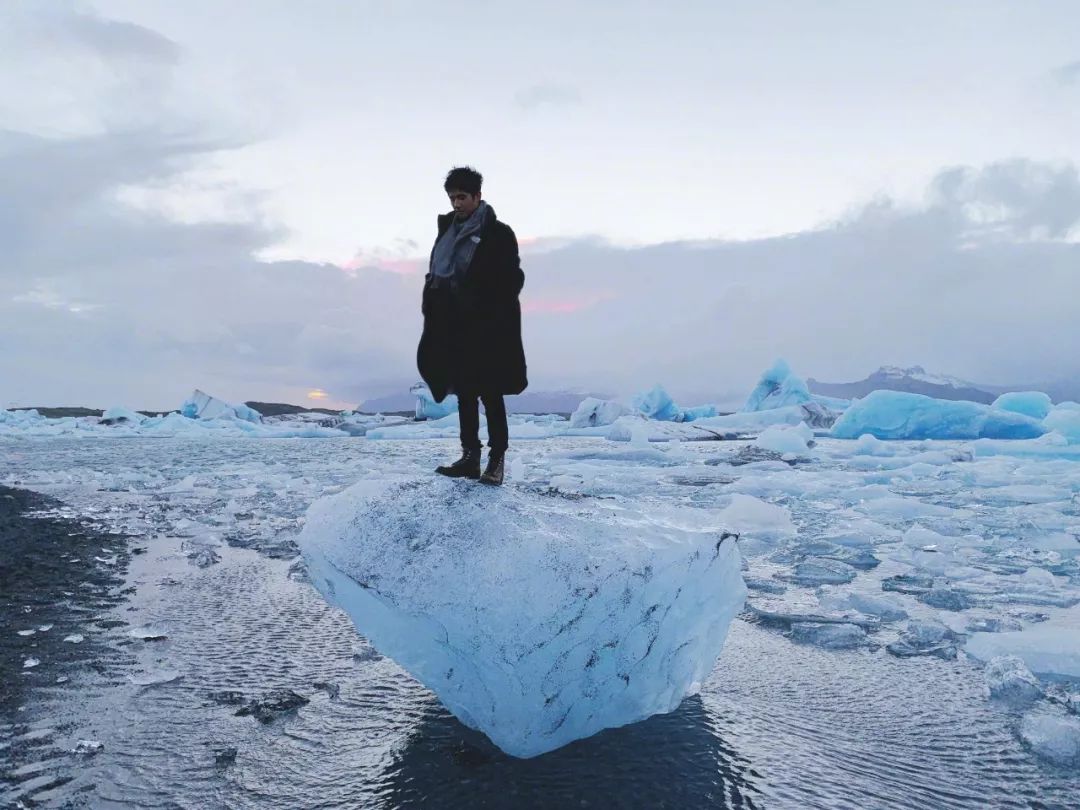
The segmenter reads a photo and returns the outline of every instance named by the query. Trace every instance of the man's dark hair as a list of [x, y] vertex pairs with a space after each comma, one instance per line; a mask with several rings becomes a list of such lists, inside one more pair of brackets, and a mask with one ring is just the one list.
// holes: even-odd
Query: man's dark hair
[[455, 167], [447, 174], [444, 184], [444, 190], [448, 193], [453, 190], [458, 190], [474, 196], [480, 194], [483, 178], [481, 174], [472, 167], [466, 166], [464, 167]]

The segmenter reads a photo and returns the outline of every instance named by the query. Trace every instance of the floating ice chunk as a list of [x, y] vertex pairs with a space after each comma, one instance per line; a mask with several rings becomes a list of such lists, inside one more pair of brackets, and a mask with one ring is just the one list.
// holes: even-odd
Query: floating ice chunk
[[966, 646], [967, 653], [980, 660], [987, 661], [998, 656], [1012, 655], [1021, 658], [1032, 672], [1043, 675], [1080, 678], [1080, 633], [1075, 626], [1063, 627], [1050, 624], [1046, 624], [1019, 632], [993, 633], [976, 633], [969, 637]]
[[169, 637], [165, 633], [155, 628], [149, 627], [132, 628], [128, 634], [132, 638], [144, 641], [160, 641], [165, 640]]
[[879, 596], [872, 596], [862, 593], [852, 593], [848, 598], [848, 602], [854, 609], [871, 616], [877, 616], [883, 621], [891, 622], [907, 618], [907, 611], [889, 599]]
[[795, 428], [786, 428], [775, 426], [767, 428], [755, 441], [755, 446], [780, 454], [792, 454], [798, 456], [806, 456], [809, 452], [808, 444], [813, 438], [813, 432], [805, 423], [801, 423]]
[[852, 581], [857, 573], [855, 568], [843, 562], [835, 560], [822, 558], [810, 558], [796, 564], [792, 575], [785, 578], [803, 585], [844, 584]]
[[829, 649], [845, 649], [862, 646], [868, 641], [865, 630], [858, 625], [847, 623], [823, 623], [801, 622], [792, 624], [792, 639], [800, 643], [810, 644]]
[[773, 625], [791, 626], [796, 623], [823, 624], [852, 624], [867, 629], [876, 629], [881, 625], [880, 619], [846, 610], [841, 612], [825, 611], [819, 610], [812, 606], [799, 603], [792, 603], [785, 600], [759, 599], [747, 604], [748, 612], [764, 624]]
[[924, 549], [932, 546], [935, 550], [950, 551], [955, 547], [957, 539], [932, 531], [916, 523], [903, 534], [903, 541], [906, 546], [915, 549]]
[[1066, 558], [1072, 558], [1080, 556], [1080, 536], [1060, 532], [1033, 537], [1025, 538], [1025, 544], [1036, 550], [1055, 552]]
[[889, 644], [886, 648], [888, 652], [898, 657], [932, 656], [948, 660], [955, 658], [957, 654], [957, 643], [962, 637], [940, 622], [932, 620], [912, 620], [896, 642]]
[[980, 633], [984, 632], [993, 633], [997, 633], [1013, 631], [1018, 631], [1023, 629], [1023, 623], [1017, 619], [1002, 617], [990, 616], [992, 617], [977, 617], [969, 619], [965, 631], [967, 633]]
[[935, 586], [928, 591], [917, 596], [918, 600], [928, 605], [942, 610], [955, 611], [961, 611], [973, 607], [974, 602], [968, 594], [945, 586]]
[[602, 400], [591, 396], [581, 401], [570, 417], [570, 426], [574, 428], [593, 427], [613, 424], [620, 417], [630, 413], [630, 408], [619, 402], [612, 400]]
[[84, 640], [84, 636], [80, 634], [70, 634], [63, 639], [64, 642], [73, 643], [80, 643]]
[[1025, 715], [1020, 725], [1020, 737], [1036, 754], [1061, 766], [1080, 765], [1080, 718], [1072, 716], [1055, 715], [1037, 711]]
[[1043, 426], [1048, 430], [1060, 435], [1071, 445], [1080, 444], [1080, 410], [1059, 405], [1043, 419]]
[[882, 496], [866, 500], [858, 504], [856, 508], [863, 513], [882, 518], [917, 519], [921, 518], [952, 517], [964, 515], [963, 510], [956, 510], [948, 507], [925, 503], [915, 498], [895, 496]]
[[17, 631], [17, 635], [24, 637], [28, 637], [34, 635], [37, 631], [33, 627], [29, 629]]
[[1080, 604], [1080, 592], [1073, 590], [1058, 590], [1050, 591], [1028, 590], [1019, 590], [1019, 591], [997, 594], [992, 598], [996, 601], [1012, 604], [1068, 608]]
[[865, 614], [878, 617], [884, 621], [895, 621], [904, 619], [908, 617], [908, 612], [890, 599], [857, 592], [846, 594], [831, 593], [823, 595], [820, 599], [822, 606], [834, 610], [842, 610], [853, 609]]
[[1048, 570], [1032, 567], [1026, 570], [1020, 578], [1020, 584], [1023, 589], [1040, 590], [1045, 589], [1052, 590], [1057, 588], [1058, 584], [1054, 576]]
[[100, 741], [88, 740], [78, 740], [76, 746], [71, 752], [80, 755], [92, 755], [100, 752], [104, 748], [104, 744]]
[[[310, 700], [289, 689], [276, 689], [257, 699], [249, 701], [234, 714], [238, 716], [254, 716], [260, 723], [268, 724], [281, 717], [288, 715], [309, 704]], [[331, 687], [331, 691], [338, 688], [329, 684], [322, 685]]]
[[993, 403], [992, 407], [1000, 410], [1022, 414], [1038, 420], [1045, 419], [1053, 407], [1051, 398], [1043, 392], [1029, 391], [1025, 392], [1011, 392], [1000, 395]]
[[670, 396], [662, 386], [656, 385], [649, 391], [635, 395], [632, 400], [633, 407], [648, 418], [656, 419], [662, 421], [683, 421], [680, 417], [681, 412]]
[[141, 687], [147, 687], [175, 682], [183, 678], [182, 673], [176, 670], [160, 670], [136, 674], [132, 674], [128, 676], [131, 683]]
[[990, 660], [984, 670], [984, 678], [991, 697], [1012, 702], [1027, 702], [1041, 698], [1043, 690], [1038, 681], [1021, 659], [1015, 656], [999, 656]]
[[804, 406], [795, 405], [783, 408], [778, 408], [756, 412], [742, 412], [695, 420], [692, 427], [702, 430], [710, 430], [719, 435], [756, 434], [773, 425], [788, 425], [795, 426], [804, 422], [811, 424], [810, 418]]
[[100, 424], [109, 425], [138, 426], [146, 420], [146, 417], [130, 409], [119, 406], [115, 406], [106, 410], [101, 417]]
[[979, 492], [980, 499], [986, 502], [1006, 504], [1016, 503], [1025, 504], [1036, 504], [1067, 500], [1072, 494], [1070, 489], [1040, 484], [1016, 484], [1004, 486], [988, 488]]
[[779, 358], [771, 367], [764, 372], [741, 411], [746, 412], [763, 411], [811, 402], [812, 397], [804, 380], [794, 375], [786, 361]]
[[746, 595], [735, 538], [716, 531], [683, 528], [699, 520], [695, 514], [678, 521], [607, 500], [543, 498], [516, 488], [477, 488], [452, 481], [426, 480], [365, 481], [312, 505], [298, 542], [317, 589], [348, 612], [367, 639], [429, 687], [462, 722], [487, 734], [501, 748], [514, 756], [534, 756], [606, 728], [627, 724], [674, 708], [709, 675], [722, 648], [730, 622], [741, 609]]
[[864, 433], [855, 441], [854, 452], [860, 455], [879, 456], [886, 457], [894, 455], [896, 451], [887, 443], [881, 440], [869, 433]]
[[878, 390], [857, 401], [837, 420], [832, 429], [832, 437], [853, 439], [869, 433], [880, 439], [1033, 439], [1047, 432], [1040, 421], [1024, 415], [995, 409], [974, 402], [940, 400], [917, 394], [896, 391]]
[[740, 534], [747, 539], [773, 540], [797, 536], [797, 530], [791, 518], [790, 510], [784, 506], [772, 504], [752, 496], [741, 494], [732, 494], [728, 505], [719, 511], [719, 519], [726, 525], [739, 527]]
[[654, 442], [731, 440], [747, 438], [746, 433], [730, 429], [716, 427], [711, 419], [703, 419], [685, 422], [667, 422], [648, 419], [641, 414], [633, 413], [617, 418], [610, 426], [567, 428], [563, 431], [564, 435], [575, 436], [601, 436], [613, 441], [629, 441], [634, 431], [643, 429], [647, 432], [648, 440]]
[[29, 669], [40, 665], [40, 660], [34, 657], [29, 657], [24, 660], [23, 667], [25, 669]]
[[457, 396], [453, 394], [447, 395], [440, 404], [436, 402], [426, 383], [419, 382], [410, 387], [410, 392], [416, 397], [415, 416], [416, 420], [438, 420], [457, 413], [459, 405]]

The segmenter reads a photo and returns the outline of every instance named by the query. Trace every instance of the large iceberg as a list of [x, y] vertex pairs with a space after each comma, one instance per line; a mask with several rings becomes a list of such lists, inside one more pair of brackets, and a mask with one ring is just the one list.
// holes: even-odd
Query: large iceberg
[[885, 390], [878, 390], [853, 403], [832, 427], [832, 437], [855, 439], [867, 433], [881, 439], [1030, 439], [1043, 435], [1047, 430], [1040, 421], [1025, 415], [972, 402], [941, 400], [918, 394]]
[[100, 420], [100, 424], [109, 426], [116, 425], [137, 426], [141, 424], [146, 420], [145, 416], [123, 406], [114, 406], [104, 411]]
[[632, 400], [633, 407], [648, 418], [660, 421], [686, 422], [716, 416], [718, 411], [714, 405], [703, 405], [690, 408], [684, 408], [677, 405], [665, 389], [658, 384], [648, 391], [635, 395]]
[[438, 420], [458, 412], [458, 399], [456, 395], [452, 394], [446, 396], [441, 403], [435, 401], [431, 391], [425, 383], [420, 382], [415, 384], [410, 388], [410, 392], [416, 397], [415, 416], [416, 420]]
[[505, 752], [522, 758], [538, 755], [602, 730], [673, 710], [708, 677], [721, 652], [731, 620], [742, 608], [746, 593], [735, 536], [676, 511], [650, 512], [614, 501], [565, 500], [517, 488], [484, 488], [457, 481], [426, 479], [367, 480], [313, 505], [298, 541], [314, 584], [330, 602], [344, 609], [367, 639], [429, 687], [463, 724], [482, 731]]
[[619, 418], [630, 413], [630, 408], [615, 400], [605, 400], [593, 397], [588, 397], [581, 401], [570, 417], [569, 423], [572, 428], [586, 428], [613, 424]]
[[785, 360], [779, 358], [772, 367], [765, 371], [741, 411], [748, 412], [762, 411], [802, 404], [813, 400], [805, 381], [794, 374]]
[[628, 405], [616, 400], [606, 400], [590, 397], [583, 400], [570, 417], [570, 428], [575, 429], [589, 428], [613, 424], [623, 417], [635, 414], [639, 414], [647, 419], [664, 422], [688, 422], [717, 415], [716, 405], [704, 405], [687, 408], [677, 405], [665, 389], [659, 384], [647, 391], [634, 395]]
[[207, 394], [197, 388], [188, 399], [181, 405], [180, 412], [182, 416], [193, 419], [207, 420], [224, 419], [233, 419], [256, 424], [262, 422], [262, 416], [258, 411], [244, 404], [234, 405]]

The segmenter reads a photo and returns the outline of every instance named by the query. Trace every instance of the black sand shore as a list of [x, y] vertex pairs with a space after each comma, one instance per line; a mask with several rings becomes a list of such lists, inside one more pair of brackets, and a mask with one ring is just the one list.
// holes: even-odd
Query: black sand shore
[[[124, 602], [123, 579], [130, 556], [128, 537], [104, 533], [92, 526], [62, 515], [62, 505], [53, 499], [27, 491], [0, 487], [0, 806], [17, 795], [24, 806], [35, 806], [34, 794], [46, 793], [70, 778], [35, 765], [46, 760], [54, 760], [63, 753], [54, 749], [52, 735], [39, 730], [52, 705], [74, 698], [80, 683], [90, 680], [100, 683], [115, 682], [129, 658], [123, 650], [105, 640], [105, 632], [122, 623], [109, 616], [109, 610]], [[46, 723], [53, 732], [59, 728], [53, 723]]]

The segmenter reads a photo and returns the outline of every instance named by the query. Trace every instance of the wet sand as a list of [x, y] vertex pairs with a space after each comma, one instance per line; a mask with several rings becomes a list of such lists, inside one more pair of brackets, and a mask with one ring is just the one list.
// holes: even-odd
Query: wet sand
[[[0, 486], [0, 781], [0, 806], [17, 794], [25, 794], [29, 783], [44, 776], [36, 764], [57, 757], [55, 724], [43, 731], [42, 722], [51, 705], [84, 689], [88, 680], [107, 685], [116, 681], [130, 656], [103, 638], [107, 631], [124, 623], [108, 613], [125, 600], [124, 577], [130, 557], [129, 539], [75, 519], [61, 503], [36, 493]], [[47, 792], [68, 780], [57, 775], [32, 786], [32, 792]]]

